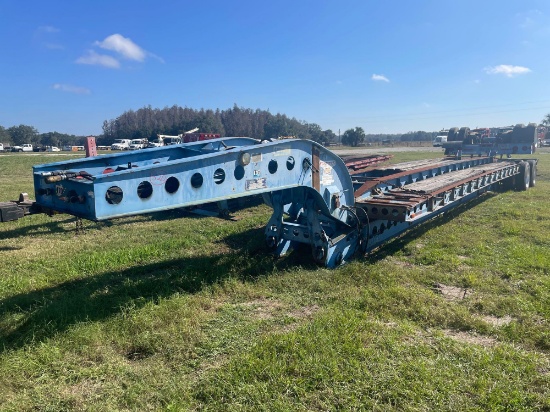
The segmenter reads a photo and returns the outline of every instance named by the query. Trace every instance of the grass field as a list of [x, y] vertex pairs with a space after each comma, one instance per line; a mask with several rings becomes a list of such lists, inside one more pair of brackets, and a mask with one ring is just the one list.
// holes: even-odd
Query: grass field
[[[274, 260], [264, 247], [263, 230], [271, 209], [261, 206], [238, 211], [239, 221], [195, 217], [176, 212], [121, 219], [105, 223], [84, 222], [84, 233], [77, 233], [74, 217], [35, 215], [0, 225], [0, 411], [225, 410], [229, 411], [392, 410], [485, 411], [550, 410], [550, 154], [540, 153], [536, 187], [526, 192], [487, 193], [466, 207], [451, 212], [391, 242], [373, 254], [332, 271], [313, 265], [308, 251]], [[0, 156], [0, 201], [15, 199], [22, 190], [32, 193], [32, 165], [66, 159], [67, 155], [12, 155]], [[395, 153], [394, 161], [434, 157], [437, 153]]]

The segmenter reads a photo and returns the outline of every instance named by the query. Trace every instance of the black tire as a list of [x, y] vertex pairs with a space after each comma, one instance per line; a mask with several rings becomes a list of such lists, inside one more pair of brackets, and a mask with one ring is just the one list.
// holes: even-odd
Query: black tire
[[513, 138], [513, 131], [510, 130], [505, 132], [500, 135], [500, 141], [503, 143], [511, 143]]
[[524, 128], [523, 136], [524, 140], [521, 141], [527, 143], [531, 144], [535, 143], [537, 141], [536, 134], [536, 126], [534, 126], [530, 124]]
[[537, 162], [534, 160], [529, 160], [527, 161], [530, 167], [530, 180], [529, 187], [535, 187], [536, 183], [537, 166]]
[[458, 133], [457, 140], [459, 141], [463, 141], [463, 142], [469, 137], [469, 133], [470, 131], [469, 127], [461, 127]]
[[525, 142], [525, 126], [522, 124], [519, 124], [515, 125], [512, 131], [511, 142], [516, 143]]
[[447, 141], [456, 141], [457, 139], [457, 135], [459, 130], [458, 127], [454, 127], [450, 129], [449, 130], [447, 137]]
[[530, 166], [528, 162], [523, 161], [519, 163], [519, 173], [516, 177], [516, 190], [521, 191], [525, 191], [529, 188], [530, 184]]

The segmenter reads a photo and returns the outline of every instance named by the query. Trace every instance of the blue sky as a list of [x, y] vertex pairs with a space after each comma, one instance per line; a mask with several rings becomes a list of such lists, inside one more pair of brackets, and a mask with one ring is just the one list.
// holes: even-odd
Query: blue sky
[[79, 135], [100, 134], [102, 123], [125, 112], [149, 105], [160, 108], [176, 105], [200, 109], [226, 109], [236, 105], [286, 114], [337, 132], [361, 125], [367, 133], [398, 133], [420, 130], [432, 131], [456, 126], [487, 127], [540, 121], [550, 110], [550, 0], [535, 0], [339, 1], [161, 1], [40, 1], [0, 0], [0, 125], [6, 127], [22, 124], [34, 126], [42, 133], [53, 131]]

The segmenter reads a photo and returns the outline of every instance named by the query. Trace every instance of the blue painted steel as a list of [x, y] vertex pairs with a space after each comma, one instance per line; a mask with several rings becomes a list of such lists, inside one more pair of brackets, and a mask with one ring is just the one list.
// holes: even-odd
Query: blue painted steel
[[[100, 220], [183, 207], [260, 194], [274, 207], [274, 213], [266, 229], [266, 239], [282, 255], [292, 242], [310, 243], [316, 260], [330, 266], [335, 266], [350, 258], [356, 247], [356, 227], [349, 224], [350, 216], [347, 208], [354, 205], [353, 185], [345, 164], [340, 158], [317, 143], [303, 140], [289, 140], [260, 144], [250, 139], [228, 138], [193, 144], [179, 145], [44, 165], [34, 166], [35, 191], [37, 203], [44, 208], [71, 214], [92, 220]], [[283, 215], [289, 215], [288, 220], [283, 221]]]
[[[63, 212], [95, 221], [190, 206], [248, 196], [261, 195], [274, 210], [265, 230], [266, 241], [278, 256], [302, 243], [309, 244], [314, 260], [329, 267], [335, 267], [349, 260], [359, 250], [367, 252], [414, 226], [474, 197], [487, 190], [494, 184], [517, 173], [517, 168], [504, 173], [497, 172], [489, 177], [473, 178], [471, 182], [460, 181], [456, 186], [420, 202], [413, 211], [397, 219], [369, 219], [373, 212], [368, 202], [379, 195], [412, 187], [416, 183], [493, 162], [489, 157], [440, 162], [434, 165], [410, 170], [368, 172], [354, 177], [354, 184], [343, 160], [314, 141], [288, 140], [264, 143], [248, 138], [223, 138], [213, 140], [121, 153], [35, 166], [34, 175], [36, 201], [43, 209]], [[354, 192], [354, 188], [364, 187], [363, 193], [358, 195]]]
[[498, 155], [503, 156], [508, 156], [520, 154], [534, 154], [536, 150], [535, 144], [517, 142], [515, 143], [493, 143], [471, 144], [462, 144], [461, 149], [452, 149], [445, 152], [448, 154], [463, 156], [469, 155], [480, 156], [494, 156]]
[[[35, 193], [38, 204], [44, 208], [68, 213], [92, 220], [100, 220], [183, 207], [296, 187], [312, 187], [312, 147], [316, 147], [320, 153], [321, 169], [313, 172], [320, 174], [320, 184], [316, 197], [319, 202], [323, 202], [323, 195], [334, 187], [347, 188], [338, 194], [342, 205], [351, 205], [354, 201], [351, 180], [344, 164], [337, 156], [316, 143], [300, 140], [291, 140], [260, 144], [250, 139], [234, 138], [157, 148], [38, 166], [34, 166]], [[51, 183], [46, 180], [50, 172], [65, 173], [82, 171], [88, 173], [85, 177], [69, 178]], [[342, 213], [325, 203], [322, 207], [325, 213], [338, 215]], [[107, 192], [113, 192], [113, 188], [118, 188], [110, 200]], [[106, 169], [115, 170], [104, 174]]]

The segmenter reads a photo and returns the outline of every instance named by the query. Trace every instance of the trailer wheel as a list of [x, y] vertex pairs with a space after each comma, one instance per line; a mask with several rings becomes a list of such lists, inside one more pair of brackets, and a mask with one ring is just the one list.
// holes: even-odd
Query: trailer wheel
[[530, 166], [528, 162], [523, 161], [519, 163], [519, 173], [516, 177], [516, 190], [525, 191], [529, 188], [530, 184]]
[[469, 127], [461, 127], [458, 133], [457, 140], [460, 141], [464, 141], [469, 135], [469, 131], [470, 131]]
[[537, 166], [537, 162], [534, 160], [529, 160], [527, 161], [530, 167], [530, 180], [529, 187], [535, 187], [536, 183]]
[[455, 141], [457, 140], [457, 136], [459, 129], [458, 127], [452, 127], [454, 128], [450, 128], [447, 137], [447, 141]]

